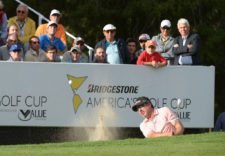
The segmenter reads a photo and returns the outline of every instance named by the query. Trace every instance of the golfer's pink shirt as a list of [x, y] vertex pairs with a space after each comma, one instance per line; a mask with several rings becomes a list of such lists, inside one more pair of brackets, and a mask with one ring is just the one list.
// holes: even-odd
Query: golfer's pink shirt
[[173, 126], [171, 126], [171, 124], [174, 125], [176, 120], [178, 119], [177, 115], [172, 111], [168, 108], [167, 107], [163, 107], [159, 109], [154, 109], [153, 116], [152, 118], [148, 119], [144, 119], [144, 121], [140, 124], [140, 128], [144, 136], [146, 137], [154, 131], [155, 132], [168, 132], [175, 131]]

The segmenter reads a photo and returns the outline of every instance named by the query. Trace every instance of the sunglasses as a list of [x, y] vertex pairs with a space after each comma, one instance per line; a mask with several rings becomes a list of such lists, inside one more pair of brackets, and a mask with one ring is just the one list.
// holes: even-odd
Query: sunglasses
[[107, 30], [104, 32], [109, 33], [109, 32], [113, 33], [116, 31], [114, 30]]
[[16, 40], [9, 39], [8, 41], [11, 43], [16, 43], [18, 41]]
[[147, 41], [145, 40], [139, 40], [140, 43], [145, 43]]
[[137, 110], [138, 110], [143, 107], [144, 107], [150, 103], [148, 102], [144, 102], [146, 103], [141, 103], [137, 106]]
[[147, 47], [150, 49], [151, 48], [152, 49], [156, 49], [154, 48], [156, 47], [152, 46]]
[[18, 10], [17, 13], [20, 13], [25, 14], [25, 11], [21, 10]]
[[57, 54], [57, 52], [55, 51], [50, 51], [52, 50], [46, 52], [49, 54]]
[[55, 16], [60, 17], [60, 15], [58, 14], [52, 14], [52, 16]]
[[130, 45], [128, 44], [129, 47], [135, 47], [135, 45]]
[[31, 41], [32, 44], [39, 44], [41, 42], [37, 41]]
[[76, 45], [84, 45], [84, 43], [82, 42], [77, 42]]
[[18, 50], [15, 50], [12, 52], [16, 53], [20, 53], [22, 51]]
[[164, 27], [161, 28], [165, 30], [170, 30], [170, 27], [168, 27], [164, 26]]

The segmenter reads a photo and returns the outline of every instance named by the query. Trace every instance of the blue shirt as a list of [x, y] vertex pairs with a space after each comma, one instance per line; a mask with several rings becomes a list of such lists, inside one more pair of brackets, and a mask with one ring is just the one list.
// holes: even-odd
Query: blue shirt
[[110, 43], [108, 42], [107, 41], [106, 46], [107, 62], [109, 62], [111, 64], [121, 64], [122, 60], [120, 58], [118, 47], [116, 41], [114, 41]]
[[50, 39], [46, 33], [45, 35], [43, 35], [39, 36], [40, 44], [40, 48], [44, 50], [45, 51], [47, 51], [47, 47], [50, 45], [54, 45], [57, 49], [57, 50], [61, 51], [65, 51], [64, 50], [66, 47], [64, 44], [59, 38], [55, 37], [54, 37], [53, 41], [50, 41]]
[[224, 112], [222, 113], [221, 113], [217, 119], [215, 126], [214, 131], [225, 131], [225, 112]]

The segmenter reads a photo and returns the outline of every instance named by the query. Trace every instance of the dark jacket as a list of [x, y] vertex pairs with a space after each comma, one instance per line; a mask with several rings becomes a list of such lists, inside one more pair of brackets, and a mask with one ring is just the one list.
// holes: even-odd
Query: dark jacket
[[[128, 54], [128, 51], [126, 46], [126, 42], [124, 40], [120, 39], [116, 39], [116, 41], [118, 48], [120, 57], [123, 62], [121, 63], [126, 64], [129, 62]], [[95, 49], [99, 47], [104, 47], [106, 50], [106, 43], [107, 43], [106, 39], [104, 39], [100, 41], [96, 44]]]
[[[181, 36], [178, 36], [175, 40], [174, 44], [178, 44], [179, 46], [178, 48], [174, 48], [173, 46], [173, 51], [175, 58], [174, 64], [177, 65], [179, 65], [178, 61], [180, 56], [180, 55], [185, 56], [191, 56], [192, 58], [192, 65], [200, 65], [200, 38], [198, 34], [189, 34], [186, 41], [185, 45], [183, 47], [183, 40]], [[187, 46], [188, 44], [192, 44], [193, 46], [193, 47], [189, 49]]]

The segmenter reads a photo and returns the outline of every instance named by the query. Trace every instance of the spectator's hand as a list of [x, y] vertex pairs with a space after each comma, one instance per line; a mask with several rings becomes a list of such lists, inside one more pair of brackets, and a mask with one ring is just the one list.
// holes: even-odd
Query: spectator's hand
[[158, 68], [159, 67], [159, 63], [155, 61], [154, 62], [153, 60], [152, 65], [154, 68]]
[[178, 44], [173, 44], [175, 45], [172, 47], [177, 48], [180, 46]]
[[193, 47], [193, 45], [192, 44], [188, 44], [187, 46], [189, 49]]

